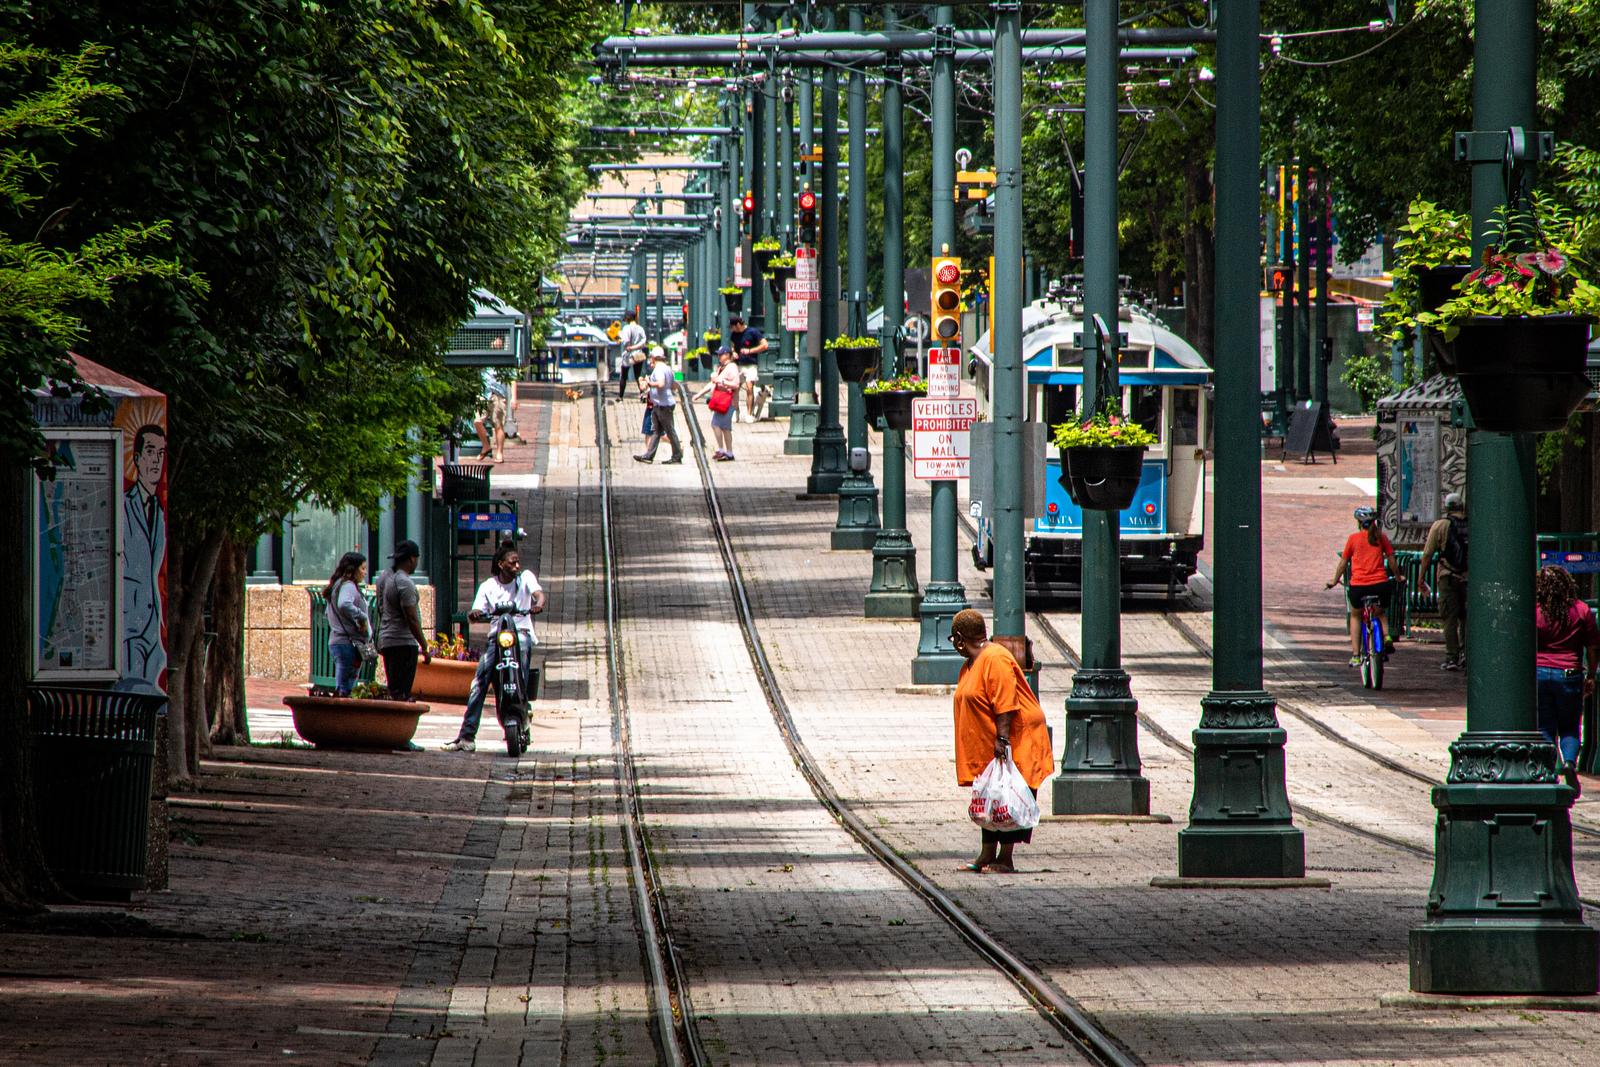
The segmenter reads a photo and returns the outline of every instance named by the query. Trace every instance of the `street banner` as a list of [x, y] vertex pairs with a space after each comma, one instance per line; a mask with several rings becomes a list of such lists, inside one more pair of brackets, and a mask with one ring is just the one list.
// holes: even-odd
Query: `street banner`
[[977, 402], [975, 398], [930, 398], [916, 398], [912, 402], [912, 429], [913, 477], [923, 480], [954, 480], [969, 478], [971, 427], [977, 416]]
[[960, 368], [961, 348], [930, 348], [928, 352], [928, 397], [933, 398], [954, 398], [960, 396]]

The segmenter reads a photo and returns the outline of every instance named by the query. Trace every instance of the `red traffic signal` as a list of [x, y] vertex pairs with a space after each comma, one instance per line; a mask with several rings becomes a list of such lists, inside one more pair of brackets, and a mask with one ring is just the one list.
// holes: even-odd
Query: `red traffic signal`
[[806, 212], [815, 210], [817, 202], [816, 195], [807, 188], [799, 195], [799, 206], [801, 211]]
[[959, 258], [944, 256], [933, 260], [931, 303], [933, 336], [937, 342], [951, 346], [958, 346], [961, 329], [960, 317], [962, 300], [960, 292], [961, 264]]
[[742, 212], [747, 218], [754, 214], [755, 210], [755, 200], [753, 193], [747, 192], [742, 200]]
[[817, 237], [817, 216], [818, 198], [808, 185], [800, 193], [797, 199], [798, 213], [798, 235], [800, 243], [807, 245], [815, 245]]
[[938, 267], [936, 274], [937, 281], [943, 285], [953, 285], [960, 280], [960, 268], [958, 262], [947, 260]]

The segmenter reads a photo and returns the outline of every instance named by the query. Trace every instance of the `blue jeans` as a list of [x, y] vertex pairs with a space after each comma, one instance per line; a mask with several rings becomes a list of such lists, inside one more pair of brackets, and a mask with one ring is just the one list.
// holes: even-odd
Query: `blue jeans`
[[1537, 720], [1539, 729], [1551, 742], [1558, 744], [1562, 761], [1576, 761], [1580, 748], [1580, 734], [1583, 698], [1583, 677], [1579, 674], [1569, 675], [1559, 668], [1537, 667], [1536, 672]]
[[[460, 740], [475, 740], [480, 724], [483, 705], [487, 695], [493, 688], [492, 678], [495, 650], [492, 645], [486, 648], [478, 660], [478, 665], [469, 693], [463, 723], [458, 735]], [[518, 630], [519, 654], [525, 698], [529, 699], [527, 693], [528, 669], [532, 642], [528, 634]]]
[[337, 695], [348, 696], [356, 682], [361, 666], [361, 655], [354, 645], [343, 643], [336, 643], [329, 646], [335, 667], [335, 688]]

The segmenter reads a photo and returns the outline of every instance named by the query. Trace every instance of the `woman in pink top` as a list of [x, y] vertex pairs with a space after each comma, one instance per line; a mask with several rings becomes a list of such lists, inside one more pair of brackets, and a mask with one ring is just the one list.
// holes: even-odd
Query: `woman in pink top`
[[[1575, 791], [1580, 789], [1576, 773], [1583, 699], [1594, 691], [1597, 664], [1600, 660], [1600, 629], [1589, 606], [1577, 598], [1576, 582], [1563, 567], [1552, 565], [1540, 569], [1535, 584], [1537, 639], [1536, 664], [1537, 720], [1540, 731], [1559, 748], [1563, 777]], [[1581, 660], [1587, 655], [1587, 670]]]

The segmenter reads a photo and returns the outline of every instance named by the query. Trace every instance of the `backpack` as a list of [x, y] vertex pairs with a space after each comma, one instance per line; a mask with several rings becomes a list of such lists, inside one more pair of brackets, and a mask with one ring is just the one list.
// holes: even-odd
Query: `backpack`
[[1440, 558], [1450, 570], [1458, 574], [1464, 574], [1467, 570], [1468, 548], [1468, 532], [1466, 523], [1449, 517], [1446, 539]]

